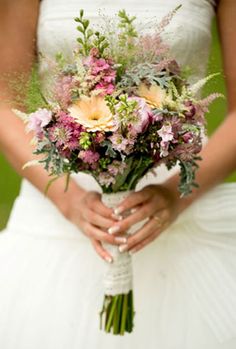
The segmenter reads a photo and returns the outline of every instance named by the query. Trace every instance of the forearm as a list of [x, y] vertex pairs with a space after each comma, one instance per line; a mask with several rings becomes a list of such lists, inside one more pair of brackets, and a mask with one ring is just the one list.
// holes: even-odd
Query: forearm
[[[30, 182], [42, 192], [44, 192], [48, 182], [51, 179], [46, 171], [40, 166], [33, 166], [23, 170], [23, 165], [27, 162], [34, 159], [33, 148], [30, 144], [30, 141], [33, 135], [26, 134], [24, 125], [21, 120], [18, 120], [12, 111], [6, 107], [2, 107], [0, 110], [0, 147], [5, 156], [14, 169], [22, 176], [29, 180]], [[49, 190], [47, 195], [49, 198], [58, 208], [64, 215], [67, 215], [68, 206], [70, 205], [69, 201], [72, 200], [74, 196], [83, 194], [84, 190], [77, 185], [72, 179], [68, 191], [65, 193], [65, 178], [61, 178], [54, 182]]]
[[[202, 160], [199, 163], [199, 168], [196, 174], [196, 181], [200, 187], [193, 190], [193, 192], [188, 196], [179, 200], [181, 210], [187, 207], [202, 195], [215, 186], [220, 183], [236, 169], [236, 114], [233, 113], [228, 115], [228, 116], [219, 128], [215, 132], [209, 140], [207, 144], [204, 148], [201, 153]], [[178, 201], [179, 194], [177, 188], [180, 176], [176, 175], [169, 180], [164, 184], [174, 193], [174, 195]]]

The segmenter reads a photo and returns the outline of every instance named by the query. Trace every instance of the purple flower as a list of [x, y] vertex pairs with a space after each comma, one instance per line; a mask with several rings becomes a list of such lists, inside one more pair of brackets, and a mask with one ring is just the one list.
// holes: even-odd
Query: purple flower
[[99, 160], [100, 156], [99, 153], [91, 151], [92, 150], [83, 150], [79, 153], [78, 157], [84, 161], [86, 163], [91, 164], [95, 163]]
[[52, 118], [52, 113], [51, 111], [44, 108], [45, 109], [39, 109], [35, 112], [30, 114], [29, 117], [29, 121], [27, 126], [27, 130], [29, 131], [33, 131], [35, 132], [37, 137], [41, 137], [43, 132], [43, 128], [49, 124]]

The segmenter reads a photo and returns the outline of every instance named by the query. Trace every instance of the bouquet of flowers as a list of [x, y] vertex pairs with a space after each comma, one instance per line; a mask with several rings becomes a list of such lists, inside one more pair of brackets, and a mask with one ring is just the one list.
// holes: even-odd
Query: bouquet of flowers
[[[209, 105], [219, 94], [213, 94], [203, 99], [197, 99], [197, 93], [212, 76], [203, 79], [191, 87], [175, 59], [169, 56], [167, 45], [162, 42], [161, 34], [177, 10], [177, 8], [164, 18], [154, 32], [146, 34], [139, 33], [135, 25], [135, 17], [131, 17], [122, 9], [118, 14], [116, 25], [110, 30], [94, 31], [81, 9], [79, 17], [75, 19], [79, 33], [77, 48], [68, 62], [62, 54], [58, 54], [55, 60], [53, 84], [49, 94], [42, 92], [41, 104], [34, 112], [27, 114], [14, 110], [26, 122], [28, 131], [34, 131], [35, 153], [41, 156], [37, 163], [42, 164], [52, 177], [52, 181], [65, 173], [68, 180], [71, 173], [84, 172], [94, 177], [102, 189], [104, 202], [112, 207], [116, 206], [122, 198], [135, 188], [139, 180], [148, 172], [161, 164], [165, 164], [169, 170], [178, 163], [180, 167], [180, 179], [179, 190], [181, 195], [187, 195], [197, 185], [194, 180], [202, 144], [202, 133], [205, 123], [205, 115]], [[105, 297], [101, 315], [101, 325], [106, 331], [121, 335], [132, 331], [134, 314], [132, 282], [132, 269], [131, 256], [126, 252], [120, 253], [117, 247], [110, 246], [114, 259], [105, 276]]]

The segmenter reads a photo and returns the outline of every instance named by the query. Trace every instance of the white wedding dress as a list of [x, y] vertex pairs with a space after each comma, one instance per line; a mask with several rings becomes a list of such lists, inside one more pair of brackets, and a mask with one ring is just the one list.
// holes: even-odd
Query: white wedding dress
[[[23, 180], [21, 192], [15, 203], [7, 228], [0, 236], [0, 349], [7, 349], [153, 349], [236, 349], [236, 183], [220, 185], [204, 196], [183, 213], [173, 225], [151, 244], [133, 257], [135, 304], [136, 312], [134, 333], [123, 337], [108, 335], [99, 330], [99, 313], [103, 299], [103, 276], [106, 265], [95, 253], [88, 239], [60, 214], [50, 201], [39, 192], [27, 181]], [[81, 8], [85, 8], [85, 14], [99, 26], [98, 8], [103, 9], [111, 16], [123, 7], [131, 14], [136, 14], [140, 22], [147, 23], [155, 17], [159, 20], [180, 3], [184, 4], [167, 28], [164, 36], [169, 42], [172, 51], [180, 63], [190, 65], [194, 73], [194, 79], [201, 78], [205, 73], [211, 36], [211, 22], [215, 11], [212, 0], [118, 0], [42, 0], [38, 28], [38, 50], [51, 57], [58, 51], [71, 52], [77, 35], [73, 18], [77, 16]], [[80, 174], [75, 177], [79, 184], [88, 189], [98, 190], [97, 184], [89, 176]], [[166, 180], [167, 172], [161, 168], [157, 178], [150, 176], [142, 181], [141, 186], [147, 183]], [[49, 73], [42, 66], [42, 77]]]

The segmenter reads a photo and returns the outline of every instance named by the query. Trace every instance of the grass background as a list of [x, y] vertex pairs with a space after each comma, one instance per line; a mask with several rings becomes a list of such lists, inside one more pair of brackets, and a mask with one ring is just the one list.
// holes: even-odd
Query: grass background
[[[17, 195], [19, 191], [21, 179], [13, 170], [9, 165], [0, 152], [0, 230], [4, 228], [7, 222], [14, 200]], [[216, 91], [221, 92], [225, 94], [225, 88], [220, 49], [220, 45], [218, 39], [216, 27], [216, 23], [214, 21], [213, 26], [213, 38], [211, 52], [209, 62], [208, 73], [215, 72], [221, 72], [220, 76], [216, 78], [209, 83], [205, 89], [204, 93], [209, 93], [212, 91]], [[222, 121], [224, 119], [226, 112], [226, 102], [221, 99], [216, 101], [212, 107], [208, 116], [208, 131], [210, 135]], [[236, 181], [236, 174], [234, 174], [225, 180], [227, 181]]]

